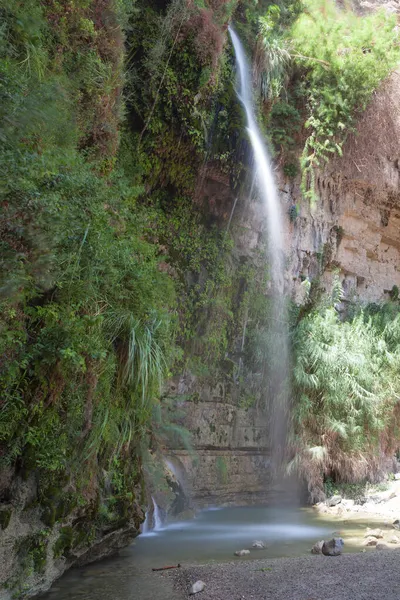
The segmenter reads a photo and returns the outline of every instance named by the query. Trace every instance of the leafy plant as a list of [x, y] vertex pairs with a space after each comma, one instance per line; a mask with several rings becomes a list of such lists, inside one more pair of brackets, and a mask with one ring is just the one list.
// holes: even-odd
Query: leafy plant
[[299, 322], [294, 333], [294, 358], [293, 381], [295, 396], [293, 425], [296, 436], [294, 443], [297, 453], [292, 465], [297, 467], [307, 480], [313, 500], [323, 497], [323, 477], [330, 477], [336, 482], [354, 482], [380, 476], [383, 456], [393, 454], [397, 448], [398, 408], [400, 400], [399, 367], [400, 313], [391, 306], [380, 307], [379, 311], [360, 310], [352, 319], [342, 322], [333, 307], [326, 304], [316, 308]]

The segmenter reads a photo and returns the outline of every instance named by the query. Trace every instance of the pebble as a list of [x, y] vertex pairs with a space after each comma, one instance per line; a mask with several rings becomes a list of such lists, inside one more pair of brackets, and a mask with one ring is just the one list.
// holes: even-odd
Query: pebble
[[190, 595], [193, 595], [202, 591], [205, 589], [206, 585], [203, 581], [199, 580], [192, 585], [192, 587], [190, 593]]

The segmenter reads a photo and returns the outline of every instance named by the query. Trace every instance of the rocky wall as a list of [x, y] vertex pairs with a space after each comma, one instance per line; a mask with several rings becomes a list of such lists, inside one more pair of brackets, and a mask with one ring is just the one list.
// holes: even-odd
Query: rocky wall
[[[304, 283], [318, 277], [323, 288], [330, 291], [334, 277], [339, 276], [345, 295], [343, 309], [348, 301], [355, 300], [366, 303], [387, 300], [400, 284], [400, 110], [400, 73], [395, 73], [374, 95], [370, 105], [358, 123], [357, 132], [349, 136], [344, 148], [343, 157], [330, 162], [317, 178], [318, 201], [313, 205], [302, 198], [299, 178], [287, 179], [278, 168], [276, 173], [285, 223], [286, 289], [296, 303], [304, 301], [306, 290]], [[194, 503], [198, 505], [229, 503], [265, 502], [271, 494], [266, 416], [260, 410], [240, 408], [235, 390], [223, 383], [199, 388], [198, 383], [187, 373], [176, 386], [178, 393], [192, 394], [198, 400], [185, 403], [186, 415], [184, 425], [192, 432], [197, 458], [193, 458], [185, 449], [175, 449], [173, 453], [189, 483]], [[240, 196], [236, 203], [227, 178], [211, 167], [203, 172], [197, 192], [197, 201], [226, 227], [235, 204], [231, 227], [234, 242], [233, 257], [236, 262], [250, 261], [261, 269], [266, 265], [266, 224], [264, 207], [254, 191]]]

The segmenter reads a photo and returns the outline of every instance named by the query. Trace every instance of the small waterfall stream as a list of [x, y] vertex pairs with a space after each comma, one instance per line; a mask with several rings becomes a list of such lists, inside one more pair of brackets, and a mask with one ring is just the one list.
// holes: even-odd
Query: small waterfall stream
[[154, 498], [152, 496], [152, 501], [154, 509], [153, 516], [154, 526], [153, 530], [156, 531], [161, 530], [163, 527], [163, 521], [161, 513], [161, 511]]
[[265, 405], [269, 415], [272, 469], [276, 473], [283, 460], [286, 443], [286, 430], [288, 395], [287, 390], [287, 379], [289, 368], [287, 318], [284, 294], [284, 248], [283, 221], [277, 188], [274, 179], [271, 160], [256, 119], [255, 113], [251, 73], [242, 44], [234, 30], [230, 26], [229, 31], [235, 53], [238, 71], [237, 95], [244, 108], [247, 122], [247, 130], [254, 155], [255, 173], [256, 184], [260, 198], [264, 204], [267, 223], [268, 239], [268, 248], [271, 285], [271, 305], [270, 324], [268, 330], [268, 350], [265, 359], [265, 380], [267, 384], [265, 392]]

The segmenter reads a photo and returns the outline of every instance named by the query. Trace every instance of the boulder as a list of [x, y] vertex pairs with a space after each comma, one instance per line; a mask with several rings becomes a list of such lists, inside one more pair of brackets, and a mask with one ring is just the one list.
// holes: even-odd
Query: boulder
[[375, 547], [376, 547], [377, 550], [387, 550], [389, 548], [388, 545], [382, 542], [378, 542]]
[[242, 550], [235, 551], [234, 554], [235, 556], [239, 556], [240, 557], [245, 556], [250, 554], [250, 551], [246, 549], [242, 549]]
[[316, 542], [311, 549], [311, 553], [314, 554], [321, 554], [322, 552], [322, 548], [324, 544], [324, 540], [323, 540]]
[[199, 580], [193, 584], [191, 588], [190, 595], [193, 595], [204, 590], [206, 586], [206, 585], [203, 581]]
[[363, 542], [362, 546], [376, 546], [378, 542], [377, 538], [373, 537], [367, 537]]
[[254, 540], [252, 544], [252, 548], [257, 549], [264, 549], [265, 547], [265, 546], [264, 542], [259, 540]]
[[382, 530], [378, 529], [367, 529], [367, 530], [364, 537], [373, 537], [378, 539], [382, 539], [384, 537], [383, 534]]
[[328, 541], [324, 541], [322, 548], [322, 553], [326, 556], [337, 556], [341, 554], [344, 546], [344, 542], [342, 538], [333, 538]]
[[400, 538], [398, 536], [394, 535], [387, 541], [391, 544], [400, 544]]
[[333, 507], [341, 503], [342, 501], [342, 497], [339, 495], [334, 495], [327, 500], [327, 504], [329, 507]]

